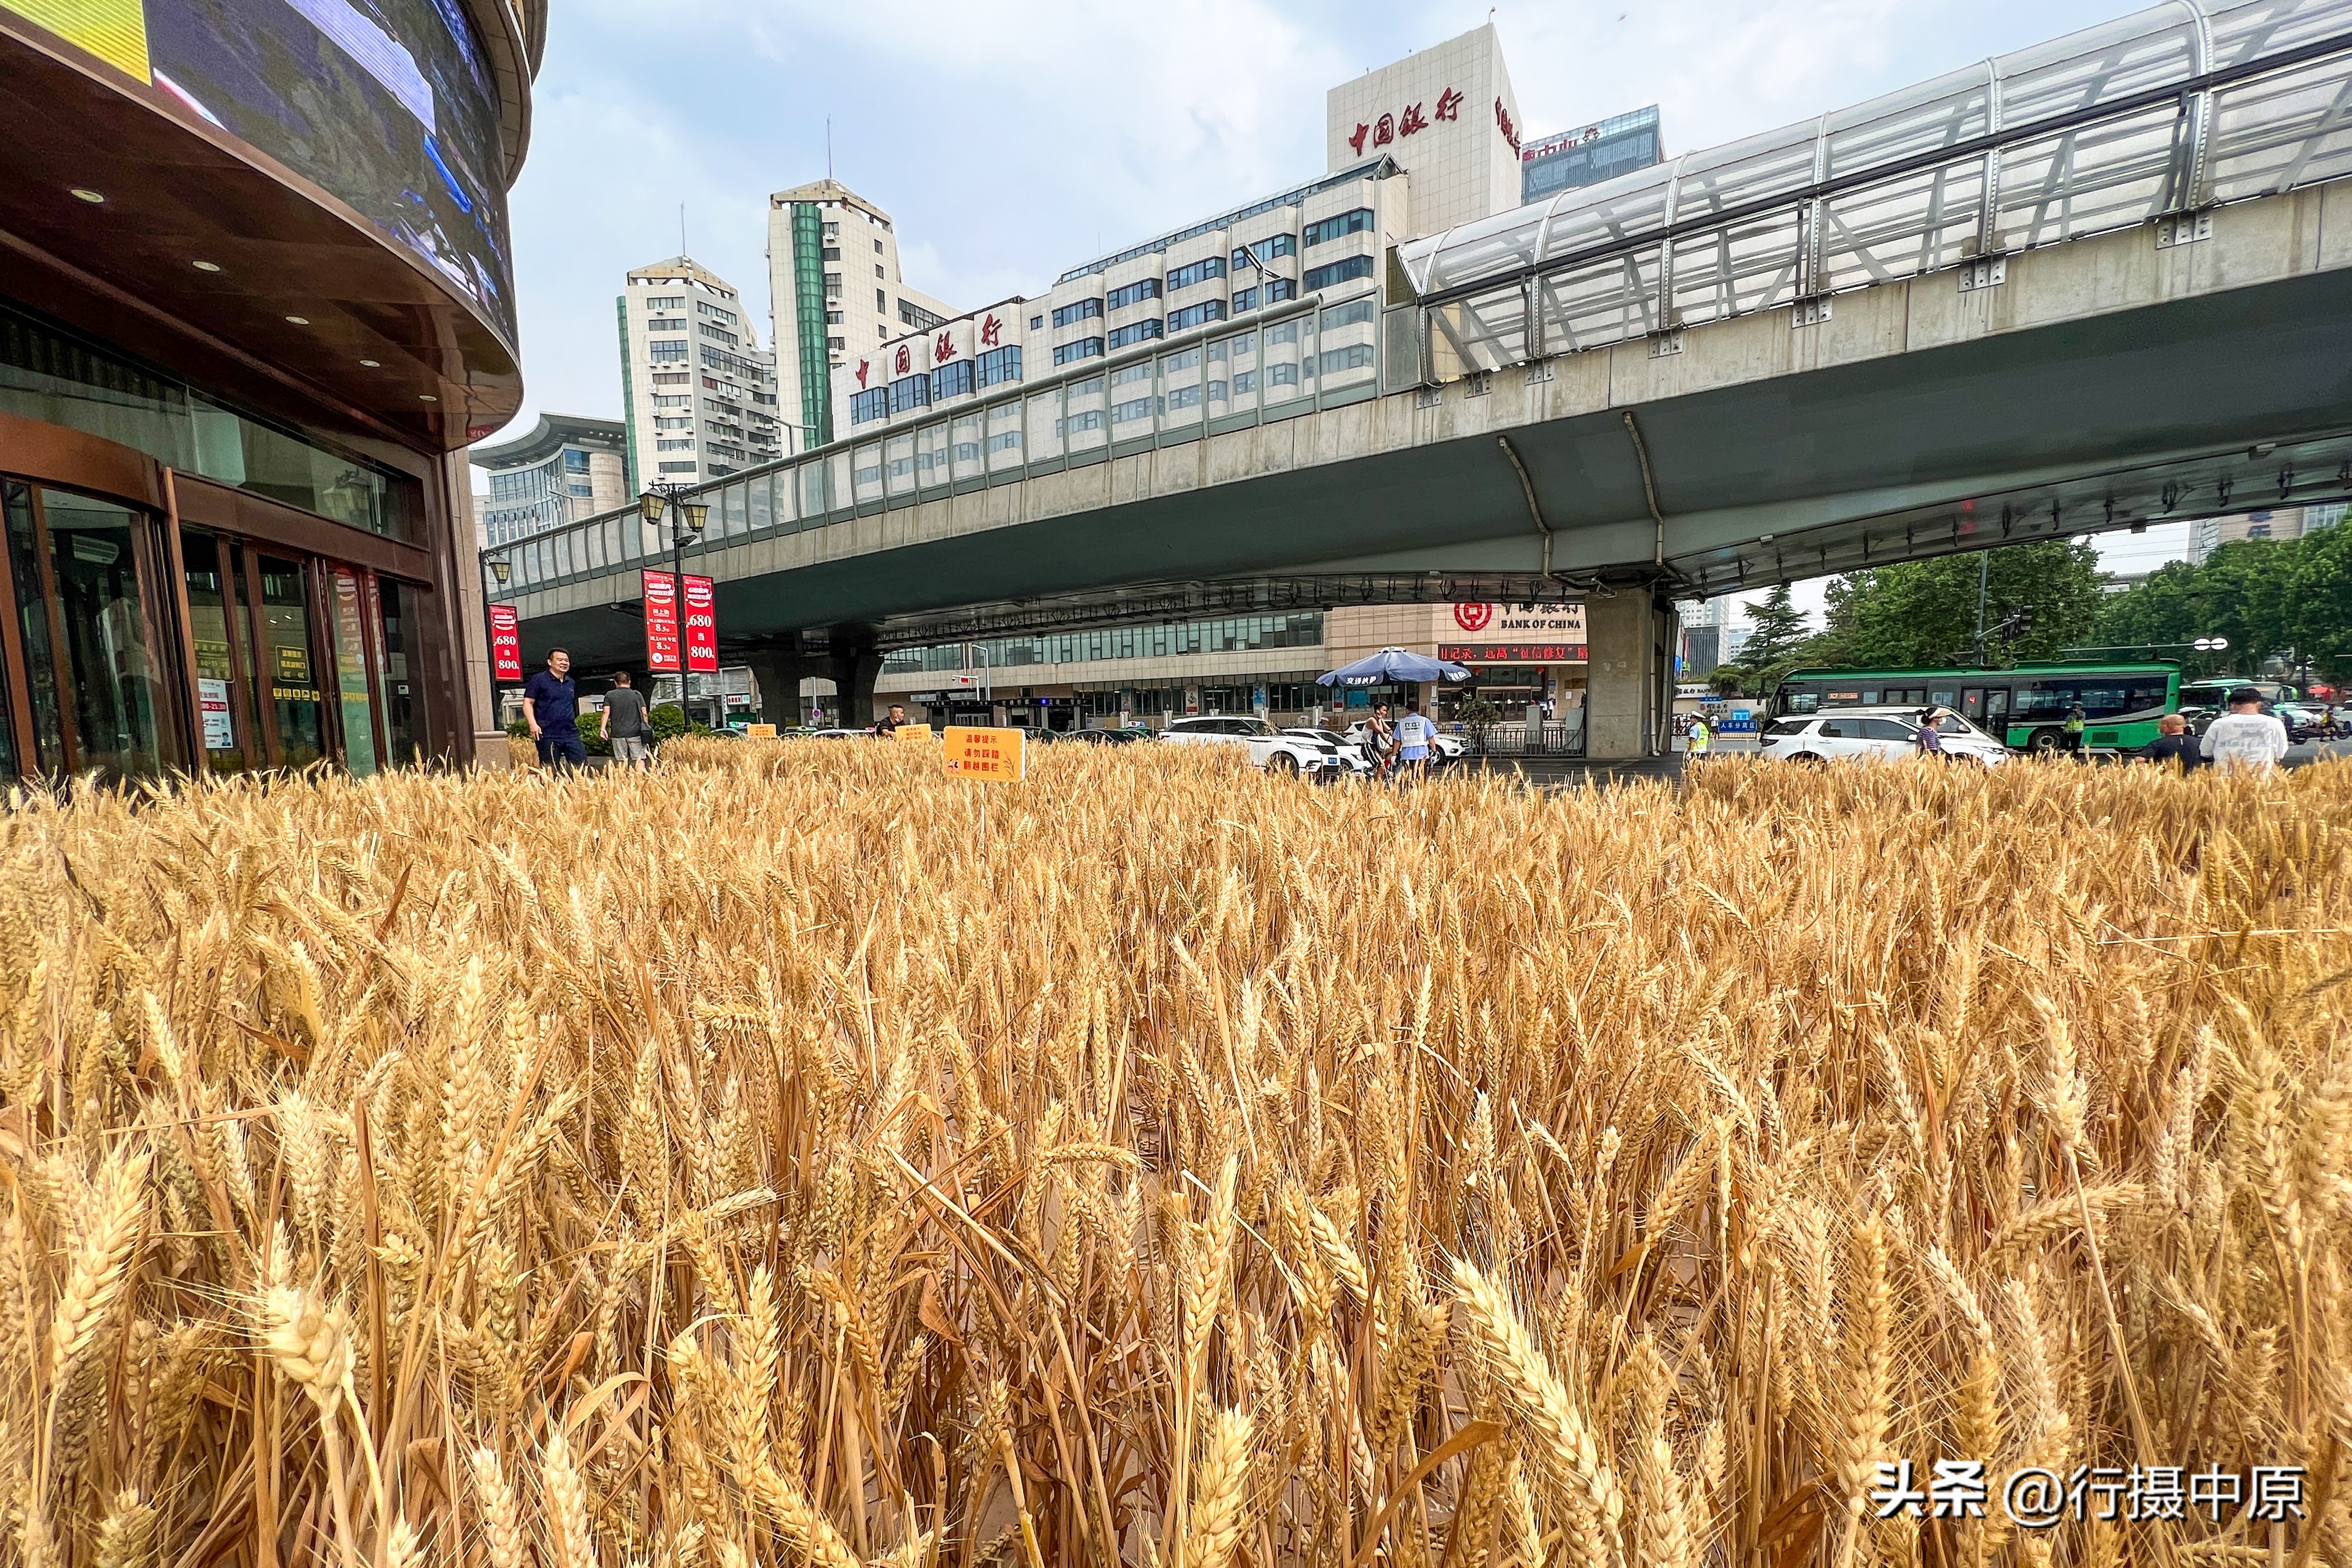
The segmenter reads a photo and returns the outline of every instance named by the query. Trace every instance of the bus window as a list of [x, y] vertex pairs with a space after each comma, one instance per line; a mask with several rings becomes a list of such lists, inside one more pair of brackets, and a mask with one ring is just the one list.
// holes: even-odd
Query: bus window
[[1989, 688], [1985, 695], [1984, 727], [1998, 735], [2004, 735], [2009, 716], [2011, 693], [2006, 688]]
[[1985, 707], [1985, 692], [1983, 688], [1968, 688], [1961, 693], [1958, 707], [1962, 716], [1971, 721], [1981, 723], [1984, 716]]
[[2080, 702], [2088, 719], [2105, 720], [2127, 715], [2163, 712], [2168, 699], [2168, 683], [2163, 676], [2115, 675], [2079, 681], [2039, 681], [2019, 684], [2014, 709], [2021, 718], [2063, 718], [2072, 705]]
[[1816, 690], [1799, 690], [1788, 694], [1785, 699], [1785, 712], [1794, 715], [1808, 715], [1817, 712], [1821, 705], [1821, 694]]

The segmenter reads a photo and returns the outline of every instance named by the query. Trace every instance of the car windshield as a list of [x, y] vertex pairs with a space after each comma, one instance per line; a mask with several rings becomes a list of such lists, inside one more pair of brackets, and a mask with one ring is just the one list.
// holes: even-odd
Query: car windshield
[[1786, 717], [1775, 721], [1764, 731], [1768, 735], [1777, 737], [1793, 736], [1803, 733], [1813, 721], [1809, 717]]
[[1269, 722], [1254, 719], [1237, 719], [1231, 721], [1235, 727], [1234, 732], [1255, 737], [1265, 737], [1276, 736], [1280, 733]]

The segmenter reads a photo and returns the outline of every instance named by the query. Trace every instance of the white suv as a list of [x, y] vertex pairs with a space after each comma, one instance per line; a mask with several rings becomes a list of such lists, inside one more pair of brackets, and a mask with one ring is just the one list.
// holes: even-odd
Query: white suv
[[[1468, 745], [1461, 737], [1441, 731], [1433, 733], [1432, 738], [1433, 764], [1441, 766], [1462, 758], [1468, 752]], [[1358, 721], [1345, 732], [1345, 740], [1357, 746], [1369, 758], [1371, 752], [1371, 732], [1369, 721]]]
[[1266, 721], [1251, 716], [1205, 716], [1173, 719], [1160, 737], [1166, 744], [1223, 746], [1244, 749], [1252, 765], [1270, 771], [1318, 778], [1328, 771], [1335, 773], [1343, 766], [1335, 748], [1317, 741], [1284, 734]]
[[[1889, 760], [1920, 754], [1916, 744], [1919, 709], [1879, 706], [1835, 708], [1809, 716], [1789, 716], [1770, 722], [1759, 739], [1760, 756], [1810, 763], [1845, 759]], [[1948, 711], [1937, 725], [1945, 750], [1951, 758], [1993, 768], [2010, 759], [2006, 745]]]

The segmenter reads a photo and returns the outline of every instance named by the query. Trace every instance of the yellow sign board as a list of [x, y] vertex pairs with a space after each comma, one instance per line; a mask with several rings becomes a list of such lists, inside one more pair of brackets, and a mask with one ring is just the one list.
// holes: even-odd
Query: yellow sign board
[[1017, 728], [1001, 728], [949, 727], [943, 734], [945, 766], [948, 774], [988, 781], [1013, 781], [1025, 778], [1024, 732]]
[[901, 742], [932, 742], [936, 737], [928, 725], [903, 725], [896, 727], [894, 731], [896, 739]]
[[758, 738], [761, 739], [775, 738], [777, 734], [777, 727], [772, 724], [751, 724], [745, 727], [745, 735], [747, 738]]

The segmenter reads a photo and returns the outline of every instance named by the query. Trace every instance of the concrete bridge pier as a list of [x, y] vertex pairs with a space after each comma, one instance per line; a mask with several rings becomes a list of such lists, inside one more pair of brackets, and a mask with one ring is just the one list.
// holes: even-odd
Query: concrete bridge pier
[[1586, 697], [1587, 757], [1594, 760], [1624, 761], [1657, 756], [1665, 748], [1671, 702], [1671, 651], [1675, 639], [1675, 618], [1670, 600], [1652, 586], [1619, 587], [1612, 596], [1591, 595], [1587, 598], [1588, 687]]
[[[871, 724], [875, 716], [873, 699], [883, 659], [869, 637], [835, 630], [826, 649], [809, 649], [796, 637], [789, 643], [747, 651], [739, 658], [751, 672], [761, 695], [767, 721], [787, 725], [801, 722], [801, 683], [810, 678], [831, 680], [835, 693], [826, 705], [830, 717], [843, 727], [855, 727]], [[725, 662], [738, 662], [730, 654]]]

